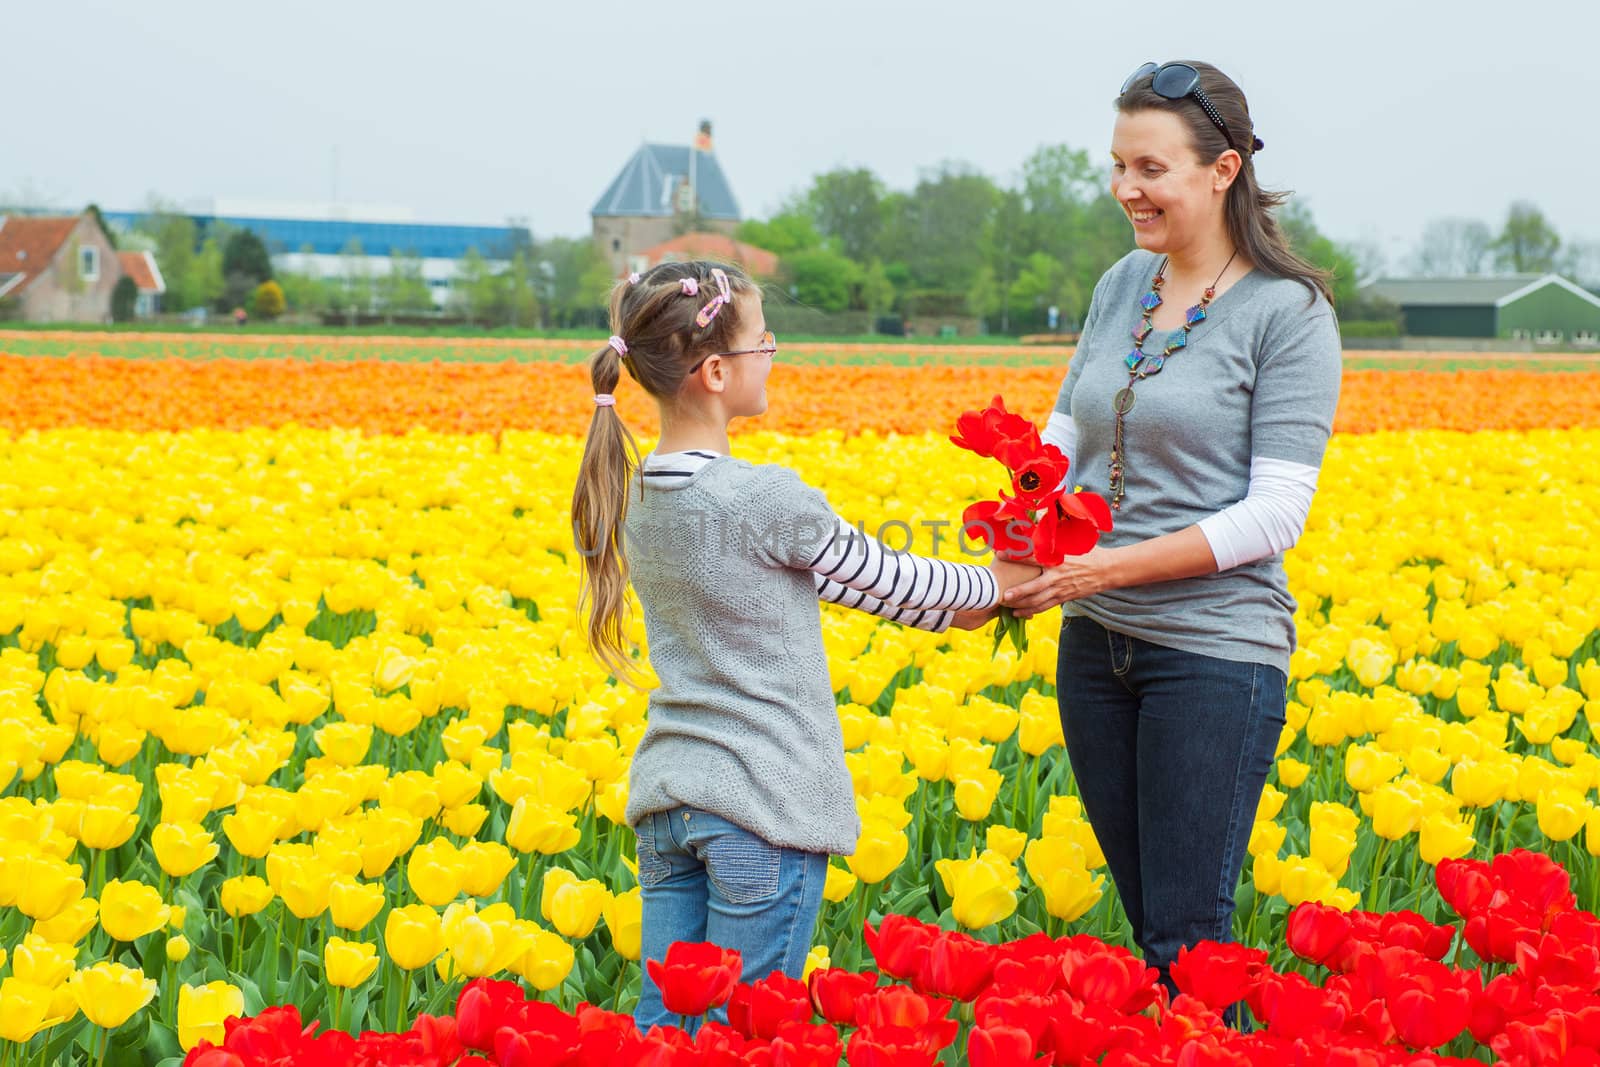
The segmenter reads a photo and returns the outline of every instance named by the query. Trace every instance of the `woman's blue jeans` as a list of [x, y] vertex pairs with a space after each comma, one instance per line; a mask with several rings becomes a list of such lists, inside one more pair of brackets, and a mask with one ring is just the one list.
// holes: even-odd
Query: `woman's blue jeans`
[[[643, 961], [664, 959], [671, 943], [706, 941], [741, 952], [744, 982], [759, 980], [777, 970], [797, 979], [801, 976], [819, 915], [828, 862], [827, 855], [780, 847], [721, 817], [694, 808], [682, 807], [645, 816], [635, 828], [642, 902], [641, 993], [634, 1019], [642, 1032], [656, 1025], [678, 1025], [678, 1016], [668, 1013]], [[714, 1009], [710, 1017], [726, 1023], [726, 1009]], [[691, 1033], [698, 1021], [689, 1020]]]
[[1285, 719], [1286, 677], [1273, 666], [1225, 660], [1169, 648], [1111, 631], [1084, 617], [1065, 617], [1060, 641], [1057, 686], [1067, 751], [1087, 817], [1104, 852], [1137, 945], [1171, 990], [1170, 969], [1180, 947], [1231, 939], [1236, 892], [1255, 815]]

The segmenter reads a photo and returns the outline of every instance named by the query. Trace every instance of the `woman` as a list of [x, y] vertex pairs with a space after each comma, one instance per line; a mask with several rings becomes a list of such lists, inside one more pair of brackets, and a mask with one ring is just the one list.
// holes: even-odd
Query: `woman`
[[1296, 631], [1281, 556], [1303, 530], [1336, 407], [1342, 362], [1326, 274], [1291, 253], [1271, 211], [1286, 198], [1258, 187], [1252, 159], [1261, 148], [1239, 87], [1207, 63], [1146, 64], [1129, 77], [1116, 101], [1111, 188], [1133, 226], [1138, 248], [1106, 272], [1095, 289], [1077, 350], [1044, 435], [1070, 456], [1074, 481], [1105, 495], [1115, 508], [1115, 528], [1098, 548], [1008, 592], [1005, 603], [1024, 615], [1064, 607], [1057, 686], [1068, 752], [1084, 806], [1104, 851], [1138, 946], [1166, 983], [1180, 947], [1230, 938], [1235, 893], [1254, 816], [1285, 720], [1286, 678]]

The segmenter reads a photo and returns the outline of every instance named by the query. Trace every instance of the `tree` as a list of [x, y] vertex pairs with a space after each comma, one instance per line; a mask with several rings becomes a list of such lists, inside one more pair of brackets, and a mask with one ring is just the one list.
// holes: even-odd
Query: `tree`
[[839, 253], [826, 248], [813, 248], [792, 254], [782, 261], [793, 289], [793, 295], [800, 304], [826, 312], [838, 312], [849, 308], [860, 285], [862, 276], [861, 268]]
[[1432, 219], [1425, 224], [1411, 263], [1412, 270], [1423, 276], [1456, 276], [1481, 274], [1488, 265], [1490, 248], [1493, 239], [1488, 226], [1479, 220], [1456, 217]]
[[251, 295], [249, 305], [250, 314], [268, 320], [274, 319], [283, 314], [286, 304], [284, 289], [274, 280], [269, 280], [260, 284]]
[[865, 263], [875, 252], [882, 223], [882, 185], [873, 172], [866, 168], [841, 168], [817, 176], [805, 197], [805, 205], [818, 233], [835, 242], [839, 251], [858, 263]]
[[163, 308], [172, 311], [181, 311], [208, 303], [196, 274], [197, 231], [193, 220], [157, 200], [152, 200], [133, 228], [153, 241], [155, 258], [168, 288], [163, 296]]
[[432, 311], [434, 306], [431, 291], [425, 278], [421, 258], [416, 253], [391, 251], [388, 273], [376, 280], [378, 300], [390, 314], [398, 313], [405, 314]]
[[352, 238], [341, 251], [342, 269], [339, 290], [340, 305], [347, 310], [352, 322], [357, 314], [371, 311], [376, 294], [370, 266], [359, 238]]
[[543, 326], [604, 325], [608, 297], [615, 281], [606, 259], [591, 239], [586, 238], [550, 238], [538, 245], [530, 271], [540, 298]]
[[993, 296], [976, 302], [973, 313], [983, 316], [998, 310], [1000, 315], [1000, 333], [1010, 332], [1009, 293], [1021, 270], [1032, 221], [1028, 217], [1024, 193], [1009, 189], [1000, 194], [983, 249], [987, 286], [993, 289]]
[[993, 182], [966, 163], [948, 162], [925, 172], [898, 214], [895, 253], [908, 264], [915, 282], [930, 289], [955, 292], [970, 286], [982, 264], [978, 251], [982, 246], [999, 193]]
[[1561, 239], [1537, 206], [1525, 201], [1519, 201], [1512, 204], [1501, 232], [1491, 245], [1499, 266], [1517, 273], [1553, 271]]
[[264, 243], [252, 230], [238, 229], [229, 234], [223, 247], [222, 271], [225, 278], [239, 275], [249, 278], [255, 286], [273, 278], [273, 271], [270, 256]]
[[217, 237], [213, 235], [207, 237], [202, 244], [192, 266], [190, 277], [196, 299], [195, 306], [216, 306], [224, 310], [228, 309], [222, 303], [226, 286], [222, 268], [222, 250]]
[[765, 221], [749, 220], [741, 224], [736, 232], [737, 239], [768, 250], [783, 258], [800, 251], [816, 248], [822, 244], [822, 239], [810, 217], [805, 213], [794, 210], [786, 210]]
[[1571, 280], [1593, 291], [1600, 291], [1600, 241], [1574, 241], [1567, 244], [1562, 253], [1558, 265], [1559, 272]]
[[137, 286], [131, 277], [124, 275], [118, 279], [113, 289], [111, 301], [111, 312], [113, 320], [117, 322], [131, 321], [134, 317], [138, 294]]
[[1353, 255], [1343, 247], [1321, 233], [1304, 201], [1296, 199], [1279, 208], [1276, 217], [1292, 250], [1319, 268], [1331, 272], [1334, 308], [1342, 312], [1355, 307], [1359, 301], [1359, 266]]
[[528, 328], [538, 325], [540, 311], [537, 292], [533, 283], [533, 266], [530, 255], [526, 249], [520, 249], [513, 255], [506, 277], [506, 309], [510, 326], [517, 328]]
[[456, 273], [451, 286], [451, 299], [456, 308], [469, 323], [487, 325], [501, 320], [505, 316], [506, 290], [504, 278], [495, 273], [475, 247], [470, 247], [457, 265]]

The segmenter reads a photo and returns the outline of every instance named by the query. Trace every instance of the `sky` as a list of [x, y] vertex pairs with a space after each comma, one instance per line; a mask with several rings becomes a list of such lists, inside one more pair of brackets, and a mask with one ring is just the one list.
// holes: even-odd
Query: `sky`
[[1566, 240], [1600, 240], [1600, 139], [1592, 116], [1600, 73], [1586, 57], [1600, 33], [1596, 0], [1294, 2], [1290, 0], [1082, 3], [1075, 0], [729, 2], [320, 0], [246, 4], [169, 0], [133, 4], [75, 0], [4, 0], [10, 104], [0, 131], [0, 195], [22, 193], [51, 207], [137, 209], [155, 196], [402, 205], [423, 222], [526, 222], [536, 237], [587, 234], [593, 202], [642, 141], [687, 144], [701, 119], [713, 121], [716, 151], [746, 217], [766, 217], [828, 168], [868, 166], [891, 188], [910, 189], [923, 168], [960, 160], [1007, 184], [1037, 146], [1063, 142], [1108, 163], [1113, 99], [1124, 77], [1145, 60], [1206, 59], [1242, 85], [1264, 148], [1256, 164], [1265, 186], [1295, 190], [1331, 237], [1374, 245], [1392, 267], [1409, 255], [1426, 220], [1446, 216], [1476, 217], [1498, 229], [1512, 200], [1533, 201]]

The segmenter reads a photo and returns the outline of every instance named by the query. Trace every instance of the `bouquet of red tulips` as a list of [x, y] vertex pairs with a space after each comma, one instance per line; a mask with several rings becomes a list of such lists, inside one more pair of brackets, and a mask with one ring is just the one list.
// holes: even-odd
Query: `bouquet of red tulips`
[[[949, 439], [959, 447], [1002, 463], [1011, 475], [1010, 496], [1000, 491], [998, 500], [980, 500], [963, 512], [963, 531], [966, 538], [983, 543], [1002, 559], [1031, 561], [1045, 567], [1058, 566], [1066, 556], [1086, 554], [1095, 546], [1101, 533], [1112, 528], [1110, 508], [1099, 495], [1085, 491], [1069, 492], [1069, 461], [1055, 445], [1043, 443], [1037, 428], [1023, 416], [1007, 411], [1002, 397], [996, 395], [988, 408], [963, 413], [957, 420], [957, 433]], [[1025, 622], [1003, 607], [995, 632], [995, 650], [1007, 636], [1019, 654], [1027, 648]]]

